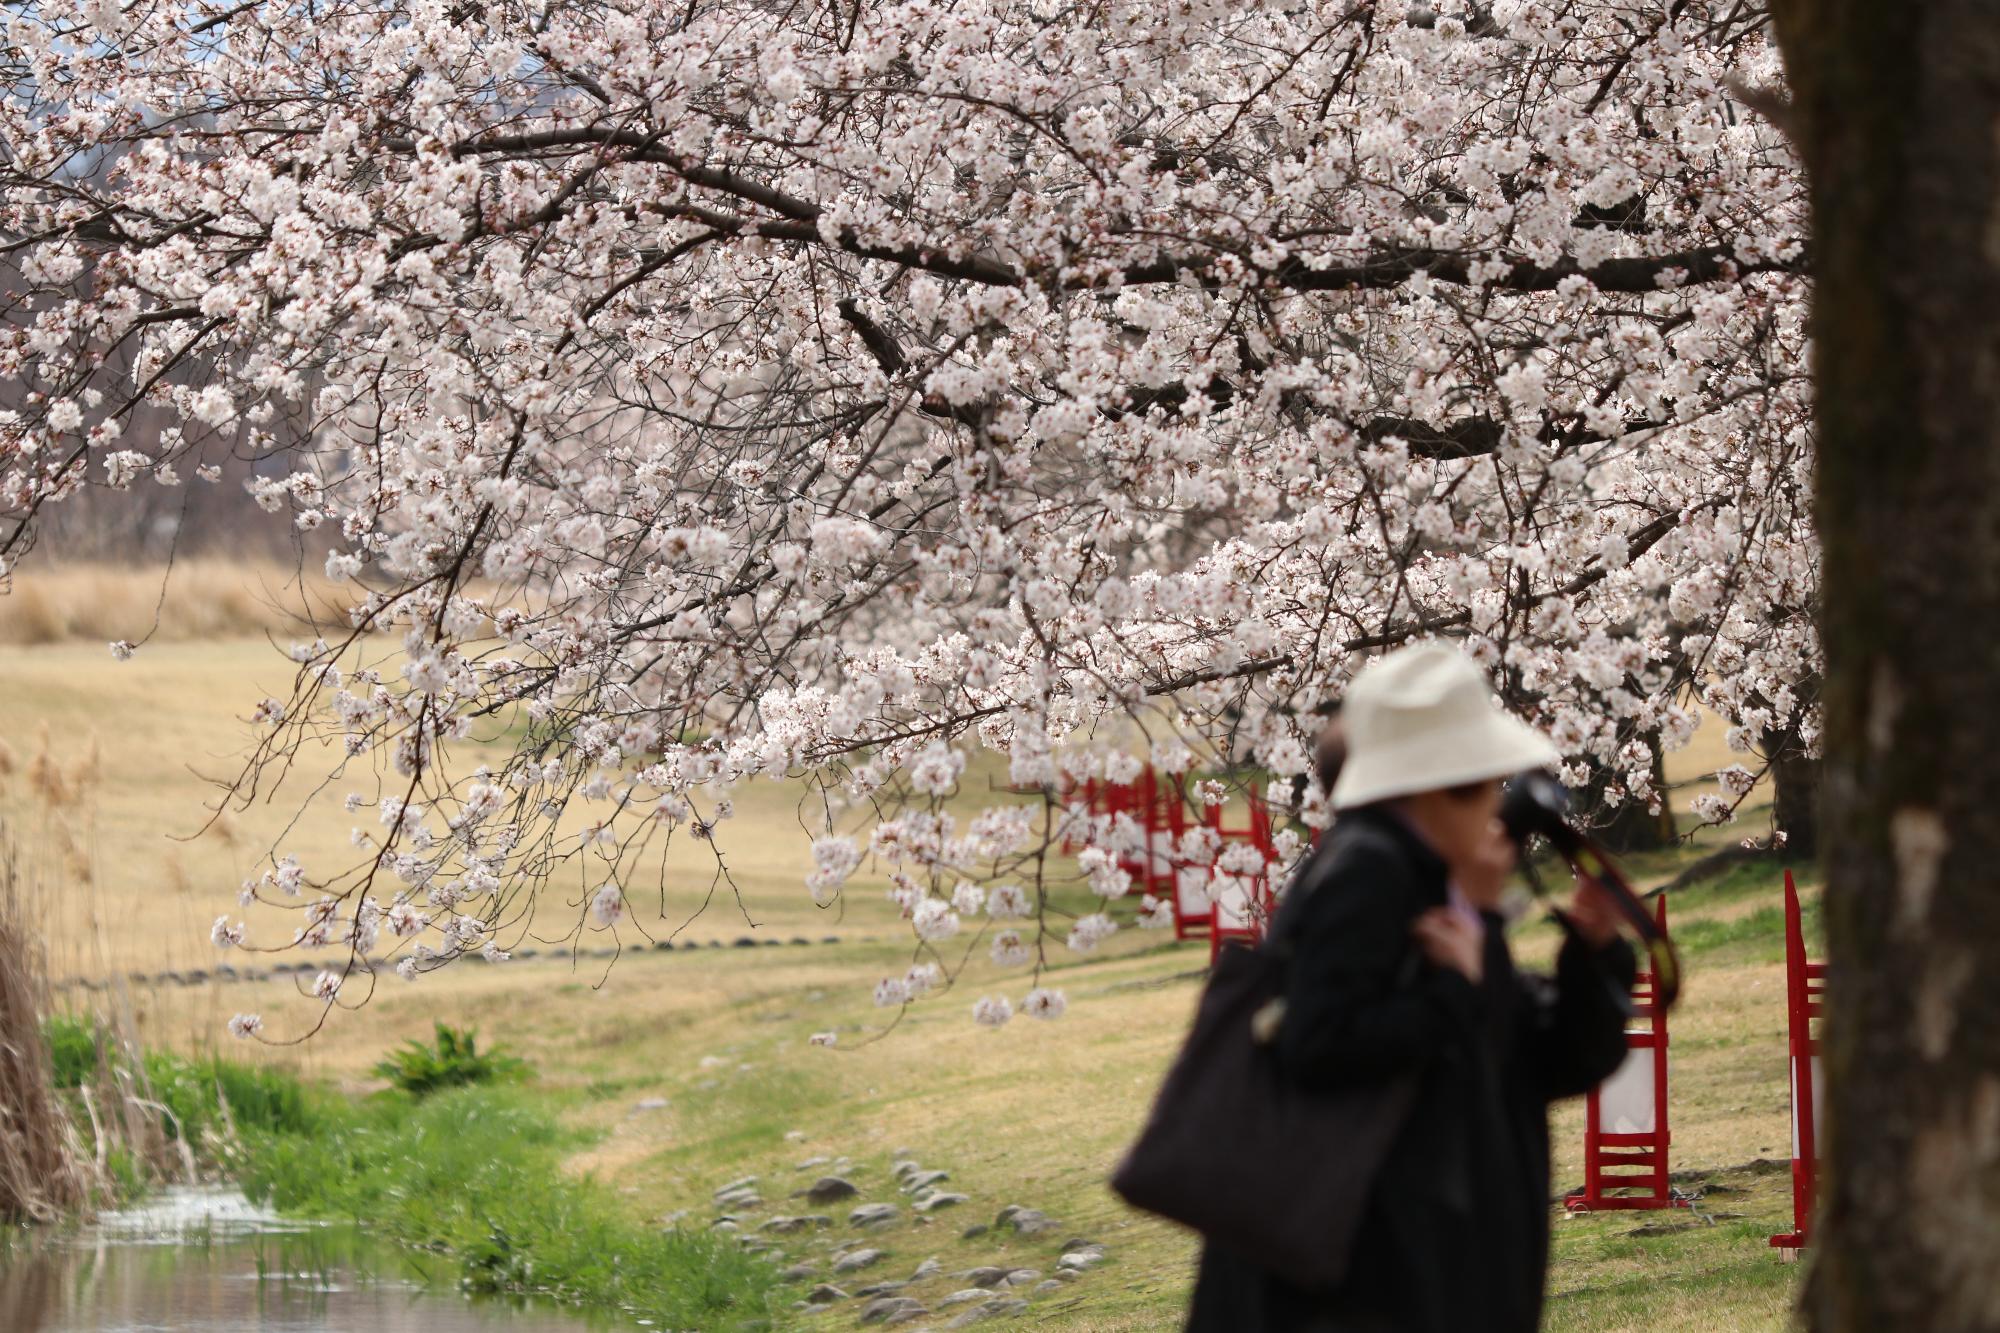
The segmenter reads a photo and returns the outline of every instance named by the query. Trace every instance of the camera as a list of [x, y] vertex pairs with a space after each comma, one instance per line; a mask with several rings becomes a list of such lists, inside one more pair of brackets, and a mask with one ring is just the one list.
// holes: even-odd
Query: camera
[[1520, 774], [1509, 781], [1504, 789], [1499, 817], [1508, 836], [1525, 855], [1530, 840], [1537, 836], [1546, 837], [1559, 853], [1567, 857], [1574, 855], [1583, 842], [1582, 836], [1569, 821], [1570, 795], [1561, 782], [1548, 772], [1537, 770]]
[[1657, 1002], [1663, 1010], [1673, 1006], [1679, 993], [1680, 967], [1677, 952], [1653, 913], [1609, 853], [1570, 820], [1571, 795], [1559, 780], [1546, 771], [1529, 771], [1510, 779], [1503, 792], [1499, 818], [1507, 834], [1522, 854], [1522, 867], [1536, 896], [1545, 896], [1545, 888], [1527, 852], [1532, 839], [1542, 836], [1572, 869], [1595, 880], [1606, 891], [1623, 919], [1647, 950], [1656, 990]]

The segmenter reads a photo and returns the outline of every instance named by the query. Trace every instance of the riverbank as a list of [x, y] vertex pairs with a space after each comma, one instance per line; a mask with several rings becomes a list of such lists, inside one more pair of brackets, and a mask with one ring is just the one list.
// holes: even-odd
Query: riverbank
[[134, 1156], [134, 1134], [96, 1115], [90, 1087], [128, 1088], [126, 1102], [176, 1147], [158, 1156], [169, 1181], [227, 1178], [251, 1200], [294, 1217], [353, 1224], [357, 1232], [428, 1256], [424, 1267], [456, 1289], [479, 1295], [541, 1297], [598, 1312], [623, 1314], [669, 1330], [767, 1327], [780, 1281], [776, 1268], [718, 1231], [645, 1225], [628, 1214], [602, 1182], [567, 1171], [567, 1162], [601, 1136], [564, 1118], [573, 1097], [558, 1090], [473, 1084], [418, 1095], [393, 1087], [359, 1097], [305, 1081], [290, 1070], [248, 1065], [213, 1055], [190, 1058], [159, 1050], [137, 1056], [101, 1027], [58, 1018], [46, 1030], [56, 1086], [92, 1129], [81, 1146], [105, 1159], [116, 1203], [143, 1200], [160, 1177]]
[[461, 1286], [474, 1293], [542, 1296], [600, 1311], [616, 1311], [667, 1329], [733, 1329], [768, 1321], [779, 1286], [777, 1269], [709, 1230], [647, 1227], [629, 1217], [600, 1182], [566, 1173], [563, 1163], [595, 1137], [561, 1122], [559, 1099], [503, 1088], [465, 1087], [418, 1099], [391, 1090], [360, 1101], [331, 1093], [308, 1093], [300, 1123], [244, 1134], [237, 1176], [249, 1197], [293, 1214], [352, 1221], [380, 1237], [445, 1258]]
[[586, 1315], [551, 1302], [508, 1296], [468, 1300], [441, 1261], [384, 1243], [359, 1227], [287, 1218], [251, 1203], [230, 1185], [179, 1185], [152, 1192], [145, 1199], [77, 1225], [0, 1233], [0, 1328], [12, 1333], [104, 1333], [108, 1330], [184, 1330], [188, 1333], [566, 1333], [604, 1333], [633, 1322]]

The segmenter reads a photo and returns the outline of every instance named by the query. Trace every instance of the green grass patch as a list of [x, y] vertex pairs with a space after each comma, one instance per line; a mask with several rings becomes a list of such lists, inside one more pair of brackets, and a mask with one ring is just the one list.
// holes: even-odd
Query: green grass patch
[[185, 1139], [198, 1154], [211, 1154], [228, 1135], [229, 1129], [303, 1132], [309, 1122], [306, 1092], [294, 1075], [282, 1069], [241, 1065], [210, 1054], [187, 1056], [164, 1050], [147, 1051], [137, 1062], [95, 1018], [60, 1013], [44, 1021], [43, 1034], [49, 1050], [55, 1086], [70, 1092], [96, 1083], [101, 1075], [109, 1075], [115, 1084], [133, 1086], [150, 1101], [166, 1109], [161, 1123], [169, 1137]]
[[774, 1306], [779, 1281], [774, 1269], [716, 1234], [649, 1227], [631, 1218], [597, 1180], [566, 1175], [561, 1161], [584, 1137], [561, 1126], [546, 1096], [490, 1085], [449, 1088], [419, 1100], [397, 1090], [359, 1101], [311, 1092], [308, 1130], [245, 1132], [239, 1177], [250, 1196], [291, 1212], [353, 1220], [376, 1234], [454, 1259], [465, 1286], [476, 1291], [538, 1295], [651, 1319], [666, 1328], [730, 1329], [765, 1325]]
[[226, 1137], [232, 1125], [238, 1134], [307, 1132], [315, 1120], [306, 1091], [294, 1075], [279, 1068], [243, 1066], [212, 1055], [187, 1058], [155, 1050], [144, 1057], [147, 1076], [156, 1097], [174, 1114], [168, 1132], [182, 1134], [199, 1150], [212, 1149]]
[[[1778, 963], [1785, 959], [1785, 918], [1782, 902], [1767, 902], [1749, 911], [1730, 916], [1685, 915], [1672, 923], [1672, 933], [1683, 954], [1709, 964]], [[1823, 916], [1821, 899], [1818, 893], [1801, 894], [1801, 922], [1809, 957], [1823, 957]]]
[[1672, 933], [1683, 952], [1692, 956], [1702, 955], [1728, 946], [1748, 944], [1776, 948], [1778, 958], [1782, 958], [1784, 927], [1784, 916], [1781, 907], [1768, 904], [1731, 918], [1699, 917], [1676, 924]]
[[[445, 1257], [468, 1290], [541, 1296], [652, 1320], [657, 1328], [718, 1330], [767, 1326], [781, 1286], [775, 1269], [721, 1234], [643, 1225], [601, 1182], [564, 1171], [564, 1157], [589, 1142], [589, 1135], [563, 1126], [557, 1114], [568, 1099], [588, 1104], [614, 1094], [609, 1087], [563, 1094], [504, 1085], [527, 1068], [518, 1060], [475, 1051], [466, 1034], [440, 1027], [436, 1046], [413, 1042], [393, 1053], [408, 1084], [359, 1100], [307, 1085], [284, 1068], [242, 1065], [216, 1056], [147, 1052], [137, 1068], [100, 1025], [87, 1018], [56, 1017], [45, 1026], [59, 1084], [72, 1091], [104, 1083], [143, 1085], [166, 1135], [183, 1140], [198, 1160], [230, 1171], [251, 1197], [292, 1213], [354, 1221], [364, 1232]], [[122, 1144], [109, 1148], [106, 1164], [120, 1198], [143, 1194], [152, 1177]], [[776, 1143], [783, 1132], [761, 1118], [745, 1117], [736, 1128], [746, 1142]]]
[[43, 1035], [49, 1051], [54, 1085], [62, 1089], [75, 1089], [86, 1083], [97, 1071], [99, 1063], [100, 1030], [93, 1021], [76, 1016], [59, 1014], [49, 1017], [43, 1024]]
[[418, 1098], [452, 1087], [524, 1078], [528, 1073], [526, 1063], [498, 1049], [478, 1050], [476, 1032], [470, 1028], [460, 1029], [440, 1021], [434, 1022], [434, 1038], [429, 1044], [413, 1038], [397, 1048], [376, 1065], [373, 1071], [396, 1087]]

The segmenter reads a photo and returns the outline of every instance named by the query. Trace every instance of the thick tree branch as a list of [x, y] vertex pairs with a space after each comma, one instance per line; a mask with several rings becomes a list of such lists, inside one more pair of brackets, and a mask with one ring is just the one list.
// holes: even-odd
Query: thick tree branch
[[[1274, 287], [1300, 292], [1394, 287], [1420, 274], [1454, 285], [1472, 285], [1475, 265], [1504, 264], [1505, 272], [1482, 274], [1486, 287], [1515, 292], [1547, 291], [1576, 276], [1605, 292], [1637, 293], [1660, 290], [1663, 285], [1698, 285], [1766, 272], [1804, 273], [1803, 252], [1784, 259], [1740, 261], [1731, 246], [1713, 245], [1655, 255], [1612, 258], [1587, 267], [1568, 257], [1546, 266], [1498, 253], [1406, 249], [1385, 251], [1357, 265], [1318, 266], [1297, 257], [1270, 271], [1252, 268], [1231, 257], [1231, 265]], [[689, 162], [660, 148], [657, 133], [582, 127], [522, 134], [483, 134], [449, 146], [453, 157], [540, 153], [551, 150], [625, 148], [634, 160], [664, 165], [685, 183], [766, 208], [783, 220], [741, 219], [737, 226], [743, 234], [831, 246], [861, 258], [884, 260], [988, 285], [1020, 286], [1028, 279], [1020, 270], [994, 259], [951, 255], [935, 247], [873, 241], [843, 227], [830, 242], [819, 225], [824, 208], [739, 172]], [[1118, 279], [1126, 286], [1192, 281], [1210, 287], [1224, 284], [1218, 255], [1174, 255], [1117, 269]], [[1056, 284], [1061, 289], [1075, 290], [1103, 284], [1081, 278]], [[415, 152], [412, 139], [387, 139], [391, 151]]]

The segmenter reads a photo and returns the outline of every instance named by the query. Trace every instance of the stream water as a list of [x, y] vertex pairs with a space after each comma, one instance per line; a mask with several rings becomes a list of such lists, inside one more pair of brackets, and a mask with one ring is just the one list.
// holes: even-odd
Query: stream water
[[303, 1223], [261, 1211], [231, 1189], [177, 1187], [71, 1233], [0, 1240], [0, 1329], [7, 1333], [520, 1333], [580, 1333], [612, 1327], [543, 1304], [469, 1299], [459, 1292], [451, 1264], [371, 1242], [350, 1226]]

